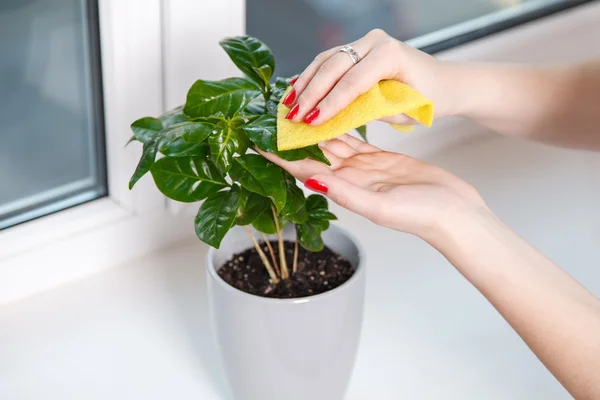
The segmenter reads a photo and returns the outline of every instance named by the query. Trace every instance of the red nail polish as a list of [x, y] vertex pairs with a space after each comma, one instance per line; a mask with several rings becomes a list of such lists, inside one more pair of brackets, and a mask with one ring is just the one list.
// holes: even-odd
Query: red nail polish
[[299, 76], [298, 76], [294, 77], [294, 78], [290, 80], [289, 84], [292, 85], [298, 80]]
[[321, 111], [317, 108], [316, 108], [307, 114], [304, 120], [305, 123], [310, 124], [319, 116], [320, 112]]
[[324, 194], [327, 194], [328, 190], [328, 189], [327, 185], [312, 178], [311, 178], [307, 180], [306, 179], [305, 185], [307, 188], [313, 191]]
[[295, 89], [292, 89], [285, 98], [282, 103], [286, 106], [290, 106], [294, 101], [296, 97], [296, 93]]
[[297, 103], [288, 113], [286, 117], [286, 119], [290, 120], [295, 118], [298, 114], [299, 110], [299, 106]]

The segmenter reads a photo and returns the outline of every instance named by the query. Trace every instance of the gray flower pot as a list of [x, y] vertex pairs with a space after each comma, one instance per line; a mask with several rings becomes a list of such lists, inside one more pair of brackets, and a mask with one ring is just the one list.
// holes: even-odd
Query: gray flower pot
[[[323, 234], [326, 245], [349, 260], [357, 269], [352, 278], [341, 286], [324, 294], [298, 299], [269, 299], [248, 294], [231, 287], [218, 276], [216, 270], [234, 255], [252, 246], [244, 228], [238, 227], [231, 230], [218, 250], [210, 249], [207, 262], [209, 295], [212, 325], [227, 378], [234, 400], [340, 400], [344, 398], [355, 360], [362, 325], [365, 283], [364, 252], [355, 239], [342, 228], [333, 225]], [[284, 231], [285, 239], [294, 240], [294, 232], [291, 226]]]

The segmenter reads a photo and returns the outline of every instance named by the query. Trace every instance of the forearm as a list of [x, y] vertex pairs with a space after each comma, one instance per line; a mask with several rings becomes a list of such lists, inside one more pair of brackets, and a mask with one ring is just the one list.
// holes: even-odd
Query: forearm
[[467, 215], [452, 224], [463, 228], [446, 235], [444, 240], [434, 244], [449, 260], [493, 305], [522, 338], [537, 356], [576, 399], [600, 399], [600, 301], [563, 271], [508, 228], [491, 213], [483, 211]]
[[600, 60], [574, 66], [546, 68], [502, 65], [448, 64], [447, 72], [448, 90], [454, 94], [455, 113], [472, 119], [483, 125], [502, 133], [537, 140], [559, 146], [600, 150]]

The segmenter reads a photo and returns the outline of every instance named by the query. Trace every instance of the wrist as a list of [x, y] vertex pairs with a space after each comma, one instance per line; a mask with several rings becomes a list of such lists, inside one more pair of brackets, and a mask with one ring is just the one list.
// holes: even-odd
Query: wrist
[[401, 56], [396, 62], [396, 79], [413, 87], [429, 99], [434, 103], [434, 108], [435, 118], [456, 115], [455, 98], [461, 97], [460, 90], [454, 89], [453, 79], [456, 79], [457, 72], [453, 70], [457, 67], [451, 63], [440, 60], [428, 54], [399, 42], [402, 47]]
[[444, 116], [458, 116], [467, 117], [470, 113], [472, 106], [469, 102], [474, 98], [470, 93], [471, 82], [472, 78], [469, 78], [469, 74], [465, 65], [453, 62], [449, 62], [441, 61], [438, 74], [440, 77], [441, 83], [438, 85], [440, 89], [440, 97], [444, 97], [438, 103], [444, 107]]
[[456, 63], [439, 60], [431, 57], [426, 69], [422, 66], [417, 70], [426, 71], [420, 75], [422, 82], [415, 82], [415, 87], [433, 101], [435, 109], [435, 118], [453, 116], [463, 116], [467, 113], [469, 97], [468, 90], [469, 84], [468, 79], [465, 79], [465, 66]]
[[477, 242], [483, 235], [488, 234], [492, 231], [503, 229], [504, 225], [500, 219], [490, 210], [484, 205], [470, 205], [455, 209], [448, 213], [437, 221], [435, 228], [430, 230], [427, 234], [422, 236], [429, 244], [443, 254], [447, 256], [452, 252], [468, 247], [472, 244]]

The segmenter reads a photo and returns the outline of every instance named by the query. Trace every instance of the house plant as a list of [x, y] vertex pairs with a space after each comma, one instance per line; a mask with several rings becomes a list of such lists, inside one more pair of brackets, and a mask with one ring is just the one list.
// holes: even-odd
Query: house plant
[[329, 163], [317, 145], [279, 153], [276, 146], [277, 132], [276, 109], [282, 95], [289, 85], [290, 78], [273, 78], [275, 60], [267, 46], [255, 38], [242, 36], [224, 39], [220, 44], [245, 77], [234, 77], [218, 81], [197, 80], [190, 89], [185, 104], [158, 117], [144, 117], [132, 123], [133, 139], [143, 144], [142, 156], [129, 184], [130, 190], [141, 177], [150, 172], [158, 189], [169, 198], [182, 202], [201, 202], [194, 224], [198, 238], [212, 247], [208, 255], [209, 296], [216, 334], [230, 385], [236, 399], [268, 399], [343, 398], [353, 364], [361, 325], [364, 288], [363, 256], [355, 240], [337, 226], [330, 229], [330, 221], [337, 218], [328, 210], [327, 198], [314, 194], [306, 197], [293, 176], [252, 150], [256, 148], [290, 161], [308, 158]]

